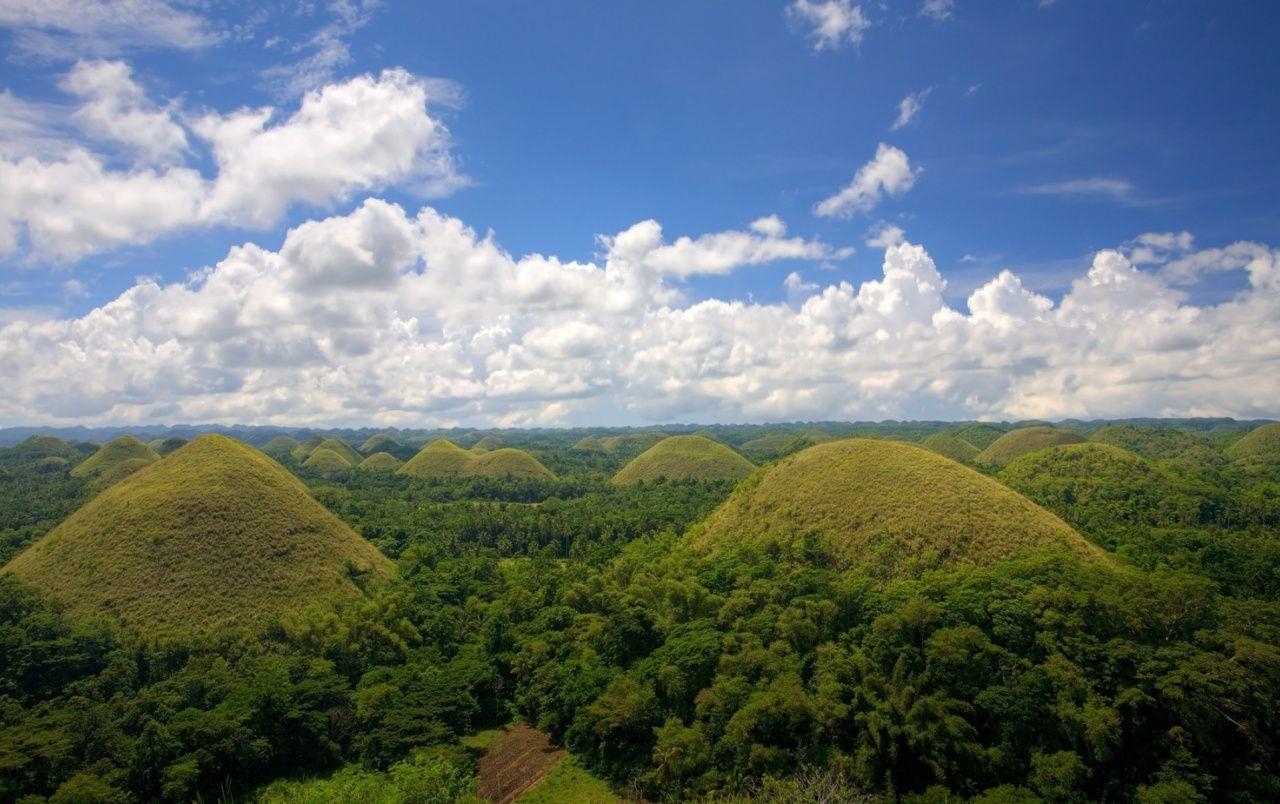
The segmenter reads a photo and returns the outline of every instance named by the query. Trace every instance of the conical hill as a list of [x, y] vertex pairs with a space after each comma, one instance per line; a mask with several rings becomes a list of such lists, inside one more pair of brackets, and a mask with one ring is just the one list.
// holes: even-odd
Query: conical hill
[[71, 470], [71, 476], [86, 478], [93, 486], [105, 488], [160, 459], [159, 455], [147, 445], [131, 435], [124, 435], [113, 440], [103, 446]]
[[756, 468], [752, 463], [725, 445], [702, 436], [691, 435], [666, 437], [627, 464], [613, 479], [615, 483], [626, 484], [655, 479], [741, 480], [751, 474]]
[[163, 637], [257, 628], [274, 616], [361, 595], [357, 580], [382, 578], [393, 572], [391, 562], [313, 499], [301, 483], [277, 463], [250, 446], [220, 435], [204, 435], [144, 470], [107, 489], [10, 562], [5, 568], [27, 582], [42, 587], [80, 614], [110, 615], [145, 634]]
[[1082, 437], [1071, 432], [1048, 426], [1035, 426], [1016, 429], [1006, 433], [982, 450], [976, 458], [976, 462], [997, 468], [1002, 467], [1023, 455], [1051, 447], [1084, 442]]

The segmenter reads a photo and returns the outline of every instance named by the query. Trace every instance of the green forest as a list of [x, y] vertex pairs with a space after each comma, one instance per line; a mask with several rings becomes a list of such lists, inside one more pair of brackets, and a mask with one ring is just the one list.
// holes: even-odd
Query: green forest
[[485, 757], [504, 730], [523, 723], [564, 754], [518, 801], [1077, 802], [1280, 801], [1280, 424], [1174, 419], [1139, 422], [818, 424], [649, 430], [331, 431], [248, 430], [227, 435], [141, 433], [87, 442], [35, 434], [0, 453], [0, 801], [485, 802]]

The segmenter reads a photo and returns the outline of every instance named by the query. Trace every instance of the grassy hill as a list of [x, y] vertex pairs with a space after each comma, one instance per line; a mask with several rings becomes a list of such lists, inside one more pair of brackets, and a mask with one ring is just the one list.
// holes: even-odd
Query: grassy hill
[[403, 465], [402, 461], [389, 453], [385, 452], [377, 452], [366, 458], [357, 465], [357, 468], [367, 471], [394, 471], [398, 469]]
[[1258, 426], [1225, 449], [1227, 456], [1233, 460], [1242, 461], [1280, 462], [1280, 422]]
[[727, 446], [697, 435], [667, 437], [650, 448], [626, 465], [613, 477], [614, 483], [625, 484], [657, 479], [740, 480], [751, 474], [757, 467]]
[[300, 445], [297, 440], [287, 436], [277, 436], [269, 441], [262, 447], [262, 451], [273, 456], [285, 455], [290, 453]]
[[24, 581], [42, 587], [80, 614], [112, 615], [131, 628], [158, 637], [259, 627], [273, 616], [362, 594], [354, 579], [389, 577], [393, 566], [384, 556], [316, 502], [298, 480], [261, 452], [224, 436], [206, 435], [98, 495], [4, 567]]
[[72, 476], [84, 478], [92, 485], [102, 488], [112, 485], [125, 477], [159, 460], [160, 456], [147, 445], [131, 435], [123, 435], [106, 444], [71, 470]]
[[186, 444], [189, 440], [176, 436], [172, 436], [164, 439], [158, 439], [147, 444], [157, 453], [162, 457], [172, 453]]
[[437, 439], [427, 445], [399, 469], [400, 474], [422, 477], [447, 477], [462, 474], [475, 455], [446, 439]]
[[1009, 464], [998, 475], [1000, 480], [1039, 504], [1051, 510], [1096, 541], [1112, 546], [1115, 538], [1129, 528], [1137, 526], [1147, 528], [1197, 524], [1203, 511], [1217, 509], [1225, 504], [1220, 490], [1173, 473], [1134, 453], [1109, 444], [1084, 443], [1055, 447], [1022, 456]]
[[981, 451], [1006, 434], [1006, 430], [992, 425], [980, 423], [972, 423], [955, 432], [956, 437], [963, 439], [976, 447]]
[[302, 465], [307, 468], [322, 472], [331, 472], [344, 470], [352, 468], [356, 465], [344, 455], [331, 448], [322, 446], [312, 451]]
[[325, 439], [320, 436], [313, 436], [300, 443], [290, 452], [294, 457], [300, 460], [304, 460], [314, 450], [324, 443]]
[[502, 448], [489, 452], [482, 452], [476, 455], [463, 471], [464, 475], [492, 477], [539, 478], [552, 479], [556, 476], [534, 457], [525, 451], [512, 448]]
[[1083, 442], [1083, 438], [1073, 433], [1048, 426], [1035, 426], [1016, 429], [1004, 434], [984, 448], [977, 457], [975, 462], [998, 468], [1003, 467], [1020, 456], [1050, 447]]
[[1052, 548], [1103, 561], [1105, 554], [1057, 517], [995, 480], [916, 445], [880, 440], [852, 439], [815, 446], [786, 459], [743, 484], [705, 522], [689, 531], [689, 543], [695, 550], [714, 553], [743, 544], [764, 545], [773, 541], [797, 555], [818, 556], [840, 567], [866, 566], [881, 576], [906, 578], [934, 568], [961, 565], [993, 565], [1022, 553]]
[[776, 459], [793, 453], [824, 440], [830, 440], [825, 438], [815, 439], [809, 436], [789, 432], [787, 433], [773, 433], [750, 440], [739, 445], [739, 451], [753, 461], [762, 462]]
[[362, 455], [341, 439], [337, 438], [330, 438], [323, 441], [316, 449], [328, 449], [342, 456], [350, 465], [354, 466], [360, 463], [364, 456]]
[[962, 463], [971, 463], [978, 457], [979, 449], [971, 443], [953, 434], [945, 433], [935, 433], [924, 440], [921, 445], [934, 452]]
[[501, 448], [503, 443], [500, 439], [492, 435], [486, 435], [471, 447], [472, 451], [492, 451]]
[[1110, 445], [1124, 449], [1148, 459], [1172, 459], [1207, 447], [1212, 449], [1212, 443], [1206, 438], [1179, 429], [1144, 427], [1126, 424], [1112, 424], [1103, 427], [1089, 437], [1090, 442]]
[[83, 457], [83, 452], [71, 444], [55, 436], [30, 436], [21, 442], [7, 449], [0, 449], [0, 467], [27, 465], [49, 459], [59, 459], [66, 463], [76, 462]]
[[399, 442], [389, 435], [380, 433], [372, 436], [365, 440], [360, 447], [358, 451], [365, 455], [370, 455], [400, 446]]

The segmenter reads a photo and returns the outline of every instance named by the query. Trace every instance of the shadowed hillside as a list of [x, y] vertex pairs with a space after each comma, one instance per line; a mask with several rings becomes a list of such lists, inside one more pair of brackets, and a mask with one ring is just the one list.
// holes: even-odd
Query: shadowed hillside
[[991, 478], [918, 446], [897, 442], [855, 439], [815, 446], [788, 458], [739, 487], [725, 504], [689, 534], [694, 549], [715, 552], [743, 543], [763, 544], [774, 540], [793, 552], [818, 552], [841, 566], [865, 565], [886, 576], [903, 577], [931, 569], [959, 565], [992, 565], [1028, 551], [1054, 549], [1101, 560], [1105, 555], [1057, 517]]
[[113, 615], [129, 626], [156, 637], [262, 626], [271, 616], [361, 594], [353, 578], [389, 576], [392, 566], [385, 557], [322, 507], [291, 474], [257, 450], [223, 436], [206, 435], [102, 493], [5, 566], [24, 581], [46, 589], [78, 613]]
[[998, 468], [1003, 467], [1020, 456], [1050, 447], [1083, 442], [1083, 438], [1073, 433], [1047, 426], [1024, 427], [1008, 432], [994, 441], [980, 452], [976, 459], [977, 463]]
[[615, 483], [624, 484], [660, 479], [740, 480], [751, 474], [756, 467], [729, 447], [702, 436], [675, 436], [664, 439], [627, 464], [613, 479]]
[[392, 437], [386, 434], [379, 433], [372, 436], [365, 440], [360, 446], [359, 451], [365, 455], [371, 455], [380, 452], [384, 452], [389, 449], [400, 446], [399, 442]]
[[937, 433], [925, 439], [922, 444], [925, 448], [956, 461], [963, 463], [971, 463], [976, 459], [979, 453], [979, 449], [969, 442], [955, 435], [947, 433]]

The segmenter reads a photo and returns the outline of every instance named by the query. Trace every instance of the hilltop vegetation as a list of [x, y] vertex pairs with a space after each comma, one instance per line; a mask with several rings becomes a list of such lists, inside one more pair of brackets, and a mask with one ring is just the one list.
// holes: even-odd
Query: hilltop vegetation
[[991, 443], [980, 452], [976, 459], [978, 463], [997, 468], [1001, 468], [1020, 456], [1050, 447], [1083, 442], [1083, 438], [1075, 433], [1046, 426], [1035, 426], [1016, 429], [1002, 435]]
[[88, 457], [71, 470], [71, 476], [85, 479], [90, 485], [99, 488], [105, 488], [118, 482], [133, 473], [159, 460], [160, 456], [153, 450], [135, 437], [126, 435], [113, 440]]
[[726, 480], [740, 480], [750, 475], [756, 468], [753, 464], [726, 446], [700, 435], [665, 437], [629, 463], [613, 477], [615, 483], [624, 484], [661, 479], [692, 479], [705, 481]]
[[[162, 472], [199, 440], [99, 495], [70, 471], [79, 456], [0, 449], [0, 530], [25, 543], [79, 506], [59, 530], [95, 511], [138, 539], [74, 538], [100, 558], [88, 578], [115, 583], [104, 562], [129, 550], [181, 567], [198, 566], [232, 592], [262, 582], [246, 568], [281, 567], [292, 576], [306, 562], [271, 535], [251, 540], [236, 528], [299, 504], [396, 561], [388, 579], [369, 583], [353, 564], [330, 564], [348, 594], [320, 595], [323, 583], [306, 582], [307, 606], [268, 613], [281, 589], [268, 583], [241, 604], [236, 621], [196, 633], [120, 627], [118, 613], [65, 601], [0, 572], [0, 799], [111, 800], [463, 800], [475, 790], [479, 737], [516, 720], [547, 730], [572, 757], [525, 796], [530, 800], [607, 799], [603, 778], [623, 800], [933, 802], [948, 801], [1268, 801], [1280, 799], [1275, 723], [1280, 715], [1280, 477], [1263, 463], [1227, 459], [1232, 422], [1179, 423], [1202, 443], [1140, 455], [1097, 441], [1035, 450], [989, 477], [910, 443], [968, 429], [939, 422], [707, 427], [705, 432], [733, 445], [773, 435], [876, 436], [814, 447], [784, 457], [745, 480], [611, 482], [624, 459], [607, 451], [574, 449], [582, 437], [611, 438], [619, 431], [498, 431], [504, 445], [535, 456], [559, 477], [417, 476], [390, 471], [316, 471], [286, 448], [274, 462], [244, 445], [209, 461], [229, 468], [174, 475], [163, 493], [132, 493], [112, 514], [98, 508]], [[137, 593], [115, 609], [155, 604], [179, 612], [211, 593], [152, 567]], [[380, 463], [411, 456], [423, 433], [398, 431]], [[204, 499], [237, 479], [243, 490], [234, 517]], [[1133, 443], [1173, 444], [1163, 424], [1119, 432]], [[178, 534], [194, 533], [199, 562], [170, 558]], [[238, 563], [219, 565], [208, 557], [213, 546], [237, 543]], [[322, 435], [362, 444], [374, 432], [328, 431]], [[181, 523], [163, 535], [156, 531], [148, 509]], [[1067, 423], [1084, 437], [1107, 429], [1096, 423]], [[479, 444], [484, 434], [458, 430], [456, 443]], [[501, 451], [460, 450], [469, 462]]]
[[152, 638], [261, 626], [269, 617], [362, 594], [353, 579], [387, 577], [390, 562], [314, 501], [299, 482], [256, 450], [221, 436], [205, 435], [140, 473], [106, 490], [6, 565], [5, 570], [44, 589], [81, 615], [107, 615]]
[[979, 449], [969, 442], [955, 435], [947, 433], [937, 433], [923, 440], [922, 446], [934, 452], [962, 463], [973, 463], [979, 454]]
[[553, 479], [555, 475], [532, 456], [521, 450], [510, 448], [498, 449], [492, 452], [474, 452], [465, 450], [448, 440], [440, 439], [429, 444], [398, 470], [401, 474], [424, 478], [475, 477], [530, 479]]
[[919, 447], [898, 442], [855, 439], [814, 446], [781, 462], [740, 487], [691, 537], [694, 548], [711, 554], [744, 546], [781, 550], [781, 554], [840, 568], [858, 566], [885, 576], [908, 576], [936, 568], [973, 564], [987, 566], [1035, 551], [1063, 551], [1088, 560], [1104, 560], [1101, 551], [1087, 543], [1063, 521], [992, 479]]

